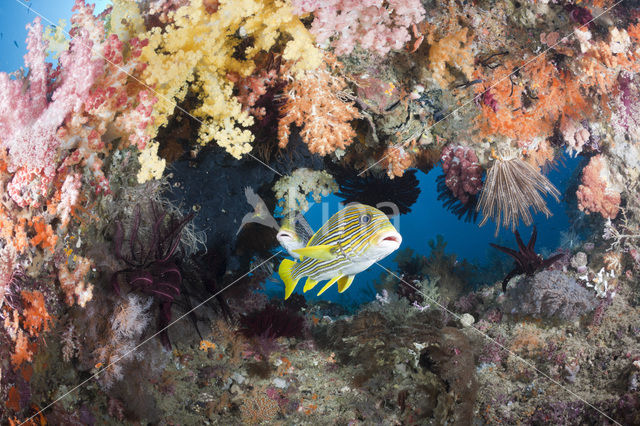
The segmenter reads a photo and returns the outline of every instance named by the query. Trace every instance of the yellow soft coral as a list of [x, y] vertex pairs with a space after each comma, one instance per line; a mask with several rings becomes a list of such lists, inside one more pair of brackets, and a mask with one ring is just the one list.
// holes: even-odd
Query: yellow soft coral
[[144, 76], [147, 83], [154, 86], [160, 98], [154, 109], [155, 122], [157, 126], [165, 126], [177, 103], [183, 101], [189, 89], [198, 94], [202, 104], [190, 113], [204, 122], [199, 131], [199, 143], [205, 144], [214, 139], [232, 155], [237, 158], [250, 151], [253, 135], [245, 128], [253, 123], [253, 119], [241, 106], [233, 94], [233, 83], [226, 77], [232, 72], [244, 77], [251, 74], [255, 67], [254, 60], [258, 54], [275, 49], [284, 38], [288, 40], [283, 46], [283, 58], [292, 63], [294, 73], [317, 67], [321, 62], [320, 51], [314, 47], [312, 38], [298, 17], [294, 15], [289, 1], [273, 0], [219, 0], [217, 9], [211, 14], [201, 0], [195, 0], [179, 9], [172, 15], [173, 23], [164, 29], [154, 28], [147, 35], [150, 44], [143, 49], [142, 61], [148, 64]]
[[140, 169], [137, 175], [137, 179], [139, 183], [143, 183], [153, 179], [160, 179], [165, 168], [166, 161], [158, 156], [158, 148], [159, 146], [158, 142], [151, 142], [142, 150], [141, 150], [139, 155]]
[[273, 186], [273, 190], [280, 207], [284, 208], [284, 213], [297, 212], [306, 212], [310, 207], [308, 199], [310, 195], [315, 203], [321, 202], [322, 198], [327, 196], [332, 193], [336, 192], [340, 189], [332, 176], [324, 170], [320, 171], [313, 170], [306, 168], [298, 168], [290, 175], [281, 177]]
[[48, 41], [48, 51], [52, 56], [53, 59], [58, 59], [61, 53], [69, 49], [70, 41], [66, 37], [66, 32], [65, 28], [67, 24], [66, 20], [60, 19], [57, 25], [49, 26], [45, 28], [44, 36], [44, 40]]
[[129, 41], [130, 38], [135, 36], [144, 32], [145, 28], [143, 19], [136, 1], [132, 0], [112, 0], [113, 6], [109, 19], [112, 34], [117, 34], [121, 41]]
[[444, 37], [440, 40], [436, 42], [432, 40], [432, 34], [429, 35], [428, 42], [430, 44], [429, 55], [429, 67], [436, 82], [443, 87], [447, 87], [457, 79], [451, 74], [447, 67], [447, 65], [459, 71], [467, 77], [471, 81], [474, 69], [474, 56], [471, 50], [471, 42], [473, 37], [468, 35], [468, 28], [462, 28], [457, 31]]

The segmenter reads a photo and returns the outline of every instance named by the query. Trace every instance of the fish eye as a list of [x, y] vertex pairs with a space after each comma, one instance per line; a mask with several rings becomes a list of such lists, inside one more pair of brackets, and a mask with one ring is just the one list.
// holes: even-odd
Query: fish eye
[[371, 216], [367, 214], [365, 214], [360, 217], [360, 222], [365, 225], [371, 222]]

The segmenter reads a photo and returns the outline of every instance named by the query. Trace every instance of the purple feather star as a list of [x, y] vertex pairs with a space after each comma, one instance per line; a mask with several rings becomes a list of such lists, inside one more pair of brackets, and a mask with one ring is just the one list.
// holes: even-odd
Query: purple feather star
[[141, 215], [139, 205], [136, 209], [132, 226], [129, 235], [129, 244], [125, 246], [128, 252], [123, 255], [124, 231], [121, 221], [117, 223], [114, 238], [114, 248], [116, 257], [128, 266], [112, 275], [111, 284], [115, 292], [120, 296], [120, 276], [124, 277], [125, 282], [133, 289], [152, 296], [160, 301], [158, 327], [161, 331], [160, 338], [165, 348], [170, 349], [171, 346], [166, 329], [171, 320], [171, 306], [180, 293], [182, 282], [182, 276], [175, 260], [175, 252], [180, 241], [182, 229], [192, 219], [193, 213], [180, 220], [172, 216], [166, 221], [166, 212], [160, 212], [156, 206], [151, 205], [152, 218], [151, 237], [143, 244], [138, 233], [140, 225]]
[[515, 261], [515, 267], [507, 274], [502, 283], [503, 292], [506, 292], [507, 285], [510, 279], [516, 275], [525, 274], [529, 276], [540, 270], [545, 269], [550, 266], [560, 258], [563, 254], [558, 254], [553, 256], [546, 260], [540, 255], [535, 252], [534, 248], [537, 236], [537, 230], [534, 225], [530, 239], [527, 245], [524, 244], [517, 230], [514, 233], [518, 247], [518, 251], [505, 247], [490, 243], [491, 246], [511, 256]]

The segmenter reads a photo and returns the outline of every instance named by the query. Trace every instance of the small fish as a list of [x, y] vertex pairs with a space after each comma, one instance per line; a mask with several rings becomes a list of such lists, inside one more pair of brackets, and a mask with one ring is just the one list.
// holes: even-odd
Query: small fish
[[291, 256], [297, 259], [301, 257], [295, 250], [304, 248], [312, 237], [314, 232], [302, 214], [296, 214], [298, 215], [285, 217], [276, 236], [277, 239], [281, 246], [286, 249]]
[[258, 223], [262, 225], [276, 229], [279, 229], [276, 221], [270, 213], [269, 210], [263, 200], [249, 187], [245, 187], [245, 196], [248, 203], [253, 207], [254, 211], [249, 213], [245, 214], [237, 231], [236, 235], [238, 235], [243, 228], [249, 223]]
[[348, 289], [357, 273], [364, 271], [374, 263], [386, 257], [400, 246], [402, 238], [384, 213], [373, 207], [361, 204], [351, 204], [335, 214], [315, 233], [304, 247], [290, 250], [299, 256], [300, 261], [285, 259], [281, 262], [278, 272], [285, 285], [285, 299], [289, 298], [301, 278], [307, 277], [303, 290], [305, 292], [315, 287], [319, 281], [329, 280], [317, 295], [320, 295], [337, 282], [340, 294]]
[[18, 47], [19, 49], [19, 46], [17, 42], [17, 41], [14, 40], [13, 42], [17, 49]]

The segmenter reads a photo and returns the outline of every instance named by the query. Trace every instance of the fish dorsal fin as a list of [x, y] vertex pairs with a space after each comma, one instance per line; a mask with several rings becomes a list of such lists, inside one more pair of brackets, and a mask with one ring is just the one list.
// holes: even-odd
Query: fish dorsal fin
[[305, 283], [303, 290], [303, 292], [306, 292], [311, 289], [315, 287], [318, 283], [318, 281], [308, 277]]
[[338, 282], [338, 293], [342, 293], [349, 288], [352, 283], [354, 279], [354, 275], [347, 275], [349, 276], [344, 276], [339, 279]]
[[344, 275], [338, 275], [332, 279], [319, 291], [318, 296], [322, 295], [325, 291], [331, 287], [334, 283], [340, 279]]
[[298, 254], [302, 257], [308, 257], [313, 259], [325, 261], [329, 260], [333, 260], [336, 256], [335, 251], [337, 246], [331, 245], [318, 245], [314, 246], [309, 246], [302, 248], [294, 250], [292, 251]]

